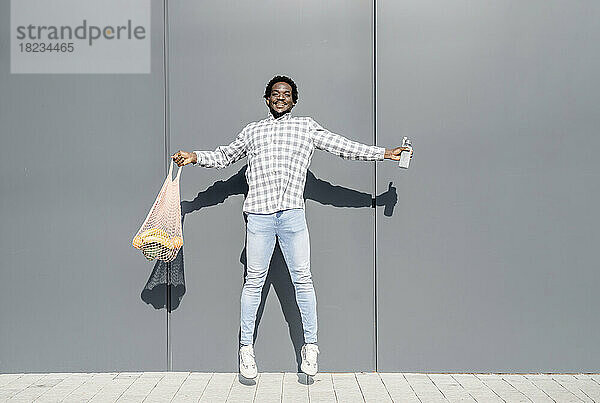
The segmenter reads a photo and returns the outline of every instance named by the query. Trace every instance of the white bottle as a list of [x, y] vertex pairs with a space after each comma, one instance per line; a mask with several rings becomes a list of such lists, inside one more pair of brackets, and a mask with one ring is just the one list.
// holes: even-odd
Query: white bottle
[[402, 143], [402, 147], [409, 147], [411, 151], [402, 151], [400, 157], [399, 163], [399, 167], [402, 168], [408, 169], [412, 153], [412, 147], [409, 138], [405, 136], [404, 135]]

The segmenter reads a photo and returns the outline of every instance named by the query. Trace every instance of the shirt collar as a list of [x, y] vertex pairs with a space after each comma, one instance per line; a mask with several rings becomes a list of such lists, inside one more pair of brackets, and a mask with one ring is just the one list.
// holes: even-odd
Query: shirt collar
[[267, 114], [268, 112], [267, 121], [279, 121], [288, 120], [292, 117], [291, 115], [292, 111], [291, 111], [276, 119], [273, 116], [270, 110], [269, 111], [268, 109]]

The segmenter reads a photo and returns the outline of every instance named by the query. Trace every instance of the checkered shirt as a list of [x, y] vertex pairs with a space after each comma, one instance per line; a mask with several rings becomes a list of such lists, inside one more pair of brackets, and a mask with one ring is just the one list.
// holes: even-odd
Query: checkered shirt
[[193, 151], [197, 156], [197, 162], [194, 166], [222, 169], [247, 156], [247, 168], [245, 174], [249, 188], [248, 194], [243, 205], [243, 212], [267, 214], [287, 209], [305, 207], [303, 197], [307, 171], [315, 148], [326, 151], [346, 159], [372, 161], [379, 161], [384, 159], [385, 148], [361, 144], [329, 131], [321, 126], [310, 117], [296, 117], [288, 113], [276, 119], [269, 113], [269, 117], [257, 122], [253, 122], [244, 127], [231, 144], [217, 147], [214, 151]]

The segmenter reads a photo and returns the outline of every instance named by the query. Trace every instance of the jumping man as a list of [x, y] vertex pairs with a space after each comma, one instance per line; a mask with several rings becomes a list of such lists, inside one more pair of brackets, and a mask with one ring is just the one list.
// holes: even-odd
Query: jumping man
[[352, 160], [380, 161], [386, 159], [399, 160], [402, 151], [411, 151], [408, 147], [386, 148], [361, 144], [329, 131], [309, 117], [292, 116], [291, 111], [298, 99], [297, 86], [291, 78], [284, 76], [276, 76], [267, 84], [264, 96], [269, 113], [267, 118], [247, 124], [230, 145], [217, 147], [214, 151], [179, 151], [171, 157], [180, 166], [191, 164], [202, 167], [222, 169], [247, 156], [247, 168], [245, 174], [249, 188], [242, 210], [247, 217], [246, 236], [247, 272], [241, 296], [241, 335], [239, 353], [239, 366], [241, 375], [250, 379], [255, 378], [258, 373], [253, 351], [253, 337], [257, 310], [261, 300], [261, 293], [277, 238], [295, 288], [295, 295], [303, 323], [304, 343], [301, 352], [301, 371], [313, 377], [317, 372], [317, 323], [316, 300], [310, 269], [310, 250], [309, 235], [305, 217], [304, 190], [307, 172], [315, 148]]

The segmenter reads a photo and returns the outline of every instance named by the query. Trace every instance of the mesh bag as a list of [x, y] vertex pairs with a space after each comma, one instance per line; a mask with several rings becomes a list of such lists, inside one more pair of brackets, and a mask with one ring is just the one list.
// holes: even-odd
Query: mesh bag
[[175, 179], [172, 179], [172, 174], [174, 162], [171, 160], [169, 172], [159, 193], [150, 211], [141, 227], [133, 239], [132, 244], [135, 248], [139, 249], [148, 260], [153, 260], [157, 259], [162, 261], [169, 262], [176, 258], [179, 249], [183, 246], [179, 182], [182, 167], [179, 168]]

